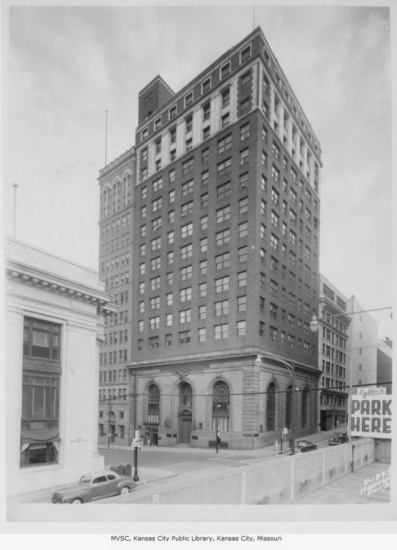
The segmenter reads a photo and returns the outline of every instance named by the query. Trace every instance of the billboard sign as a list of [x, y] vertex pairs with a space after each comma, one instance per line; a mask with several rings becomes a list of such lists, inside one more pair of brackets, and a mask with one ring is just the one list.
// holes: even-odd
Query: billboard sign
[[387, 439], [391, 439], [392, 427], [392, 400], [391, 395], [387, 395], [384, 387], [373, 387], [358, 388], [356, 395], [352, 395], [351, 403], [350, 428], [352, 437], [366, 437]]

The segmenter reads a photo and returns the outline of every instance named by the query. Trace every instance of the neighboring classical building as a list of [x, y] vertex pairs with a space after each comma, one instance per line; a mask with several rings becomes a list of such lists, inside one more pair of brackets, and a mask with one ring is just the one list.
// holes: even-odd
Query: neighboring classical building
[[319, 421], [321, 430], [329, 430], [346, 421], [349, 391], [350, 377], [349, 365], [347, 360], [348, 338], [348, 330], [351, 318], [346, 314], [347, 300], [324, 276], [320, 274], [319, 318], [322, 320], [319, 329], [319, 365], [322, 371], [320, 382], [319, 401]]
[[[136, 134], [136, 171], [133, 264], [132, 356], [128, 363], [136, 399], [136, 422], [148, 442], [164, 446], [182, 443], [200, 447], [214, 446], [217, 429], [223, 445], [232, 448], [254, 448], [273, 444], [285, 427], [290, 431], [293, 418], [296, 436], [305, 436], [317, 430], [318, 359], [317, 338], [308, 327], [318, 305], [319, 271], [320, 191], [321, 146], [287, 79], [259, 27], [175, 94], [159, 75], [139, 93], [139, 122]], [[292, 369], [294, 369], [294, 399], [292, 395]]]
[[6, 242], [5, 317], [5, 392], [7, 492], [10, 495], [75, 481], [85, 472], [103, 467], [103, 459], [97, 451], [98, 377], [98, 341], [103, 335], [103, 316], [114, 309], [109, 303], [110, 299], [97, 279], [98, 273], [13, 240]]
[[103, 345], [100, 350], [99, 361], [99, 412], [98, 423], [100, 444], [130, 445], [132, 439], [130, 415], [132, 409], [127, 364], [131, 359], [132, 286], [132, 262], [133, 208], [132, 195], [135, 182], [135, 155], [133, 147], [118, 158], [107, 165], [100, 171], [99, 181], [100, 189], [100, 258], [99, 262], [100, 278], [105, 284], [106, 291], [112, 295], [116, 311], [105, 319], [105, 332]]

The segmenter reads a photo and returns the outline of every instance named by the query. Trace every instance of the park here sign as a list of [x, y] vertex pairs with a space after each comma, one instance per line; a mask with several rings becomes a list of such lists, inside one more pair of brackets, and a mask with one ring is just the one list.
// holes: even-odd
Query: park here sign
[[352, 437], [369, 437], [374, 438], [391, 439], [392, 427], [392, 400], [391, 395], [387, 395], [385, 388], [379, 387], [367, 387], [363, 388], [358, 388], [356, 394], [352, 395], [351, 404], [350, 426]]

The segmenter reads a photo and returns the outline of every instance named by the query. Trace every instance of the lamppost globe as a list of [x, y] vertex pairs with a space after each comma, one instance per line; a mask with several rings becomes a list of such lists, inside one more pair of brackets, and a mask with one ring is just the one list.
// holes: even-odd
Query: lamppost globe
[[319, 328], [319, 322], [316, 316], [314, 314], [310, 323], [310, 328], [311, 332], [315, 333], [318, 332]]

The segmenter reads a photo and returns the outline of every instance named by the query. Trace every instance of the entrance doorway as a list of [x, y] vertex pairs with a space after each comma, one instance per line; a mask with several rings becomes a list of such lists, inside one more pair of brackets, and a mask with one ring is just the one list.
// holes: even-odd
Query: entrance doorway
[[185, 381], [180, 387], [180, 399], [179, 422], [179, 443], [190, 444], [191, 440], [192, 428], [192, 389], [190, 385]]
[[190, 443], [192, 427], [192, 419], [187, 417], [181, 417], [180, 443]]

